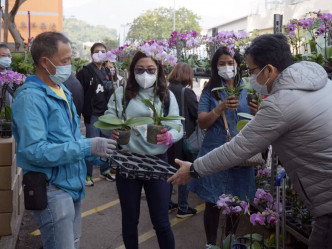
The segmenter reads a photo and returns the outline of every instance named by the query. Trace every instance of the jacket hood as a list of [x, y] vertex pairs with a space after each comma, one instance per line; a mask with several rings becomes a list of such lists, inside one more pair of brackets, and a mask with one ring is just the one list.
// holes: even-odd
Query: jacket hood
[[323, 67], [316, 63], [312, 62], [303, 61], [303, 62], [294, 63], [294, 64], [288, 67], [283, 71], [279, 75], [273, 84], [272, 93], [274, 93], [280, 90], [295, 90], [314, 91], [318, 90], [322, 88], [326, 85], [328, 81], [328, 77], [326, 72]]

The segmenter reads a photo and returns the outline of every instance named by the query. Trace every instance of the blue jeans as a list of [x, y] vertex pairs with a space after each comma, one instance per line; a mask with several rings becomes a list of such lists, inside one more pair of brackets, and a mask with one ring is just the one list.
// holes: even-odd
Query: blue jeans
[[81, 234], [81, 201], [74, 202], [71, 196], [66, 192], [54, 186], [52, 186], [47, 188], [47, 194], [48, 204], [46, 209], [39, 211], [34, 211], [35, 222], [40, 230], [44, 249], [75, 249], [79, 248], [79, 241]]
[[149, 209], [150, 216], [152, 223], [157, 235], [158, 242], [160, 249], [174, 249], [175, 245], [174, 236], [170, 225], [168, 212], [170, 184], [164, 181], [150, 180], [150, 181], [135, 179], [127, 179], [121, 176], [117, 172], [116, 181], [120, 202], [122, 214], [122, 231], [123, 239], [126, 249], [138, 249], [138, 233], [137, 226], [139, 222], [141, 193], [142, 187], [144, 188]]
[[[86, 137], [89, 138], [98, 137], [102, 137], [102, 133], [101, 133], [100, 129], [96, 128], [93, 124], [97, 121], [98, 121], [98, 116], [91, 115], [90, 123], [86, 123], [85, 121], [86, 131]], [[87, 160], [85, 160], [85, 161], [87, 168], [87, 176], [88, 176], [92, 177], [93, 169], [93, 164]], [[106, 174], [110, 172], [109, 166], [100, 166], [100, 174]]]
[[[187, 185], [178, 185], [178, 209], [184, 212], [186, 212], [188, 209], [188, 200], [189, 190], [187, 190]], [[173, 187], [173, 186], [171, 183], [170, 192], [170, 200], [171, 202], [171, 198]]]

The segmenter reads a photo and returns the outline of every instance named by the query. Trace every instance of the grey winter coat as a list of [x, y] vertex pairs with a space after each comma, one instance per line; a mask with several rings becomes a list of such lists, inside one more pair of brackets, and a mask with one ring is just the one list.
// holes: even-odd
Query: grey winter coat
[[199, 174], [203, 176], [235, 166], [244, 160], [262, 151], [272, 144], [274, 150], [278, 155], [296, 190], [312, 213], [315, 218], [332, 212], [332, 82], [328, 79], [327, 74], [323, 68], [314, 62], [300, 62], [290, 66], [280, 73], [273, 85], [271, 95], [264, 100], [253, 120], [249, 122], [241, 132], [229, 142], [198, 159], [194, 163], [194, 167]]

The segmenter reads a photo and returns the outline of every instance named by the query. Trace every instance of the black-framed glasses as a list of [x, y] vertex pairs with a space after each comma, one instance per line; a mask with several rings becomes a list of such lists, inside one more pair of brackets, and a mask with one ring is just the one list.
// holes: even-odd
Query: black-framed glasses
[[250, 69], [248, 68], [249, 77], [251, 75], [252, 75], [254, 70], [259, 69], [259, 67], [257, 67]]
[[142, 68], [135, 68], [134, 71], [136, 74], [144, 74], [142, 73], [147, 72], [149, 74], [155, 74], [157, 70], [157, 68], [146, 68], [148, 69]]

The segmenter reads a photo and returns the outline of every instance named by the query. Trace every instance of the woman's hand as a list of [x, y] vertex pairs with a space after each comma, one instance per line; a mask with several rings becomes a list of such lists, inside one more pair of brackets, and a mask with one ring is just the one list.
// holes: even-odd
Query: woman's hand
[[111, 135], [111, 139], [112, 139], [117, 141], [119, 138], [120, 133], [118, 131], [114, 130], [113, 129]]
[[231, 96], [229, 96], [215, 108], [217, 113], [221, 114], [222, 111], [231, 110], [236, 110], [239, 104], [239, 100], [233, 95]]
[[158, 145], [163, 144], [168, 148], [170, 148], [171, 147], [173, 143], [173, 139], [172, 134], [166, 129], [168, 128], [162, 128], [160, 132], [157, 136], [156, 139], [157, 139], [157, 143]]
[[257, 113], [258, 109], [258, 104], [257, 100], [253, 99], [252, 99], [249, 104], [248, 106], [251, 111], [251, 114], [254, 115]]

